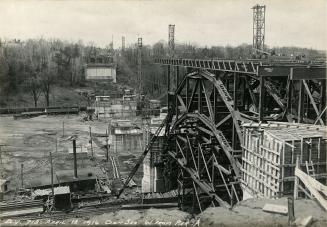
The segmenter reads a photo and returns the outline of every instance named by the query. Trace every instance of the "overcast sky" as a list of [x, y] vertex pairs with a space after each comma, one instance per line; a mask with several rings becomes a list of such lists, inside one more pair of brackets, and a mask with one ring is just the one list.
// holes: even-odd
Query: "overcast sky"
[[238, 45], [244, 43], [252, 44], [252, 12], [251, 7], [257, 3], [266, 5], [266, 39], [265, 43], [271, 47], [276, 46], [296, 46], [320, 49], [326, 49], [326, 16], [327, 0], [201, 0], [142, 0], [126, 0], [90, 1], [86, 0], [64, 1], [55, 0], [49, 1], [30, 1], [0, 0], [0, 38], [17, 38], [22, 39], [43, 37], [48, 38], [60, 38], [70, 41], [76, 41], [80, 39], [87, 43], [91, 41], [100, 46], [106, 46], [114, 35], [114, 48], [121, 47], [121, 36], [126, 36], [126, 45], [136, 42], [138, 36], [143, 37], [143, 44], [152, 44], [160, 40], [168, 40], [168, 24], [175, 24], [176, 28], [175, 35], [177, 43], [196, 43], [202, 46], [221, 45]]

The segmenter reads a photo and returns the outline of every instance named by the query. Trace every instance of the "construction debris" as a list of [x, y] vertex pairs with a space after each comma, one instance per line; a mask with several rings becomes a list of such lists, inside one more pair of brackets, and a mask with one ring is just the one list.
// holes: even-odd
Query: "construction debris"
[[286, 215], [288, 214], [288, 210], [287, 206], [278, 205], [270, 204], [265, 204], [265, 206], [261, 209], [266, 212], [275, 213], [279, 214]]
[[313, 221], [313, 217], [311, 216], [307, 216], [309, 217], [301, 218], [297, 218], [293, 224], [296, 226], [301, 227], [306, 227], [310, 226]]
[[[297, 165], [295, 169], [295, 178], [294, 193], [294, 197], [297, 198], [298, 194], [298, 190], [299, 184], [298, 180], [299, 178], [304, 185], [314, 197], [323, 208], [327, 211], [327, 186], [324, 185], [312, 177], [302, 171], [298, 165], [299, 165], [299, 157], [297, 160]], [[304, 191], [305, 189], [301, 187]]]

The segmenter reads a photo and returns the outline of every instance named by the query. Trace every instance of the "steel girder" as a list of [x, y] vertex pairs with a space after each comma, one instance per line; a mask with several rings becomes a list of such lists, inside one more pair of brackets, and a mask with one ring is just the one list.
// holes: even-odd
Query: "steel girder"
[[189, 68], [210, 70], [224, 72], [239, 73], [243, 73], [249, 75], [269, 77], [279, 76], [288, 77], [288, 75], [292, 74], [292, 80], [305, 79], [326, 79], [326, 62], [312, 61], [308, 62], [304, 61], [296, 61], [292, 60], [286, 61], [282, 61], [274, 60], [276, 61], [266, 60], [241, 60], [219, 59], [185, 59], [163, 58], [159, 58], [154, 60], [156, 64], [167, 65], [189, 67]]
[[[274, 120], [283, 121], [294, 121], [308, 123], [326, 124], [326, 62], [286, 61], [252, 60], [203, 59], [173, 59], [155, 59], [155, 63], [169, 66], [180, 67], [185, 67], [189, 70], [207, 70], [224, 75], [234, 75], [234, 81], [242, 82], [245, 86], [242, 88], [248, 97], [247, 105], [251, 105], [251, 109], [245, 106], [248, 111], [241, 110], [240, 115], [245, 118], [255, 121], [270, 121]], [[168, 82], [170, 76], [168, 73]], [[235, 100], [239, 101], [237, 96]]]

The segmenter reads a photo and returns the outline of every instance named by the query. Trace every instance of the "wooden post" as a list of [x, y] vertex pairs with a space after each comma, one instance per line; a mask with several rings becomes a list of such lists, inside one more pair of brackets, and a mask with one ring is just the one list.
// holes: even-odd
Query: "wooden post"
[[293, 68], [291, 68], [290, 71], [290, 76], [288, 78], [289, 82], [288, 91], [287, 106], [287, 110], [286, 110], [288, 114], [292, 114], [292, 96], [293, 92], [292, 88], [293, 84], [292, 78], [293, 72]]
[[51, 187], [52, 195], [54, 195], [54, 189], [53, 182], [54, 184], [53, 179], [54, 181], [53, 176], [53, 169], [52, 156], [52, 152], [50, 152], [50, 159], [51, 173]]
[[299, 81], [300, 83], [299, 97], [298, 104], [298, 123], [301, 123], [303, 121], [304, 105], [304, 85], [302, 80]]
[[[296, 177], [294, 173], [294, 196], [293, 194], [294, 199], [297, 199], [298, 197], [298, 190], [299, 180], [297, 176]], [[296, 160], [296, 164], [295, 169], [298, 168], [300, 168], [300, 157], [301, 156], [297, 155]]]
[[292, 197], [288, 197], [288, 222], [289, 226], [291, 226], [295, 219], [294, 210], [294, 199]]
[[259, 121], [262, 121], [264, 116], [264, 100], [265, 92], [264, 85], [265, 81], [263, 76], [262, 75], [258, 78], [260, 78], [260, 87], [259, 104]]
[[62, 131], [64, 137], [65, 134], [64, 125], [64, 121], [63, 120], [62, 127]]

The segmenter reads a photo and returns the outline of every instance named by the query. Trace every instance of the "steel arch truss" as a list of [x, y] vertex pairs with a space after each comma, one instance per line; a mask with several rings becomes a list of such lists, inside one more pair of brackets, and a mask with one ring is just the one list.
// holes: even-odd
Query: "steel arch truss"
[[[193, 197], [193, 208], [196, 203], [199, 211], [203, 208], [209, 205], [218, 205], [229, 207], [234, 203], [238, 202], [242, 195], [239, 184], [240, 174], [240, 150], [237, 150], [242, 142], [242, 136], [240, 126], [240, 121], [244, 120], [236, 108], [233, 100], [226, 88], [221, 78], [204, 70], [200, 70], [186, 75], [180, 83], [175, 92], [173, 103], [168, 106], [174, 106], [169, 111], [175, 115], [172, 125], [170, 129], [171, 147], [169, 154], [179, 164], [178, 177], [178, 186], [180, 191], [182, 204], [186, 203], [188, 195]], [[233, 138], [229, 141], [227, 138]]]

